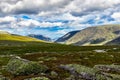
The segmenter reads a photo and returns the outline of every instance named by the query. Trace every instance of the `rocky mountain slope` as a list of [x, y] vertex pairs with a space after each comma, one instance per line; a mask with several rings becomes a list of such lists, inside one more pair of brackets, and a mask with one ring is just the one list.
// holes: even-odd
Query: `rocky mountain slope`
[[48, 37], [41, 35], [39, 35], [31, 34], [27, 36], [35, 38], [46, 41], [50, 41], [52, 40]]
[[[70, 37], [67, 39], [63, 41], [63, 43], [68, 44], [83, 45], [102, 45], [107, 43], [120, 36], [120, 25], [104, 25], [102, 26], [90, 27], [82, 30], [78, 32], [71, 37]], [[59, 40], [63, 38], [62, 36], [61, 38], [57, 39]]]
[[120, 37], [117, 37], [117, 38], [107, 43], [109, 46], [109, 44], [114, 45], [120, 45]]
[[64, 42], [70, 38], [78, 32], [80, 31], [72, 31], [68, 33], [63, 36], [55, 41], [56, 42], [62, 42], [60, 43]]

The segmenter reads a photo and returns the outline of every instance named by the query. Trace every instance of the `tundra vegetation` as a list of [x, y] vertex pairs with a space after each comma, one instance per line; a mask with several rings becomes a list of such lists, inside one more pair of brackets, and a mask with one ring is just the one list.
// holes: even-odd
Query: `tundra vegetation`
[[1, 40], [0, 43], [0, 80], [120, 80], [120, 46], [95, 46], [80, 46], [66, 45], [54, 43], [37, 42], [15, 41], [7, 41]]

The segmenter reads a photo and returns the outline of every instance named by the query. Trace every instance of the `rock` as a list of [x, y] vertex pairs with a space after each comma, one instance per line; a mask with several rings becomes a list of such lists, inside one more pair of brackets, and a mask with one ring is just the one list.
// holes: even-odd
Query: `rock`
[[[69, 78], [65, 79], [66, 80], [120, 80], [120, 76], [119, 78], [120, 75], [113, 75], [109, 73], [102, 72], [102, 71], [96, 68], [91, 68], [77, 64], [69, 64], [67, 65], [60, 65], [60, 68], [65, 70], [69, 71], [70, 75], [71, 74]], [[119, 68], [120, 69], [118, 66], [117, 69]]]
[[[66, 80], [75, 80], [75, 76], [71, 75], [69, 75], [71, 76], [65, 79]], [[76, 79], [79, 80], [81, 79]]]
[[49, 78], [43, 77], [34, 77], [36, 78], [32, 78], [24, 79], [25, 80], [51, 80]]
[[107, 51], [103, 50], [94, 50], [95, 52], [100, 53], [105, 53]]
[[12, 58], [8, 63], [6, 67], [6, 71], [7, 71], [15, 76], [25, 75], [36, 74], [44, 73], [49, 69], [44, 65], [42, 65], [36, 62], [30, 61], [24, 59], [18, 58]]
[[56, 78], [58, 75], [59, 74], [54, 71], [51, 71], [50, 76], [54, 78]]
[[67, 65], [62, 65], [59, 67], [70, 72], [70, 74], [74, 76], [74, 79], [71, 79], [74, 80], [75, 78], [75, 80], [82, 79], [91, 80], [95, 80], [96, 79], [95, 74], [97, 71], [92, 69], [93, 68], [86, 67], [81, 65], [75, 64], [71, 64]]
[[1, 75], [0, 76], [0, 80], [11, 80]]
[[95, 64], [94, 69], [97, 69], [104, 72], [113, 72], [120, 73], [120, 65], [96, 65]]

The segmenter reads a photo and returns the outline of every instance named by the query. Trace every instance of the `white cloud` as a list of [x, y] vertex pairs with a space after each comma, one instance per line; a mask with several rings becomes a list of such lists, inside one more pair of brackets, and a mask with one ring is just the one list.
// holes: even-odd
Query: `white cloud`
[[39, 24], [41, 25], [39, 26], [44, 27], [52, 27], [56, 26], [60, 27], [64, 24], [60, 22], [49, 23], [51, 22], [43, 22]]
[[13, 13], [20, 14], [25, 14], [23, 13], [29, 14], [33, 14], [31, 13], [35, 14], [40, 13], [38, 14], [42, 16], [44, 14], [42, 13], [47, 14], [52, 14], [52, 13], [54, 14], [56, 12], [60, 14], [62, 13], [69, 12], [75, 15], [88, 14], [92, 12], [100, 11], [99, 12], [102, 10], [102, 11], [108, 8], [116, 7], [120, 4], [120, 0], [98, 0], [100, 1], [96, 0], [83, 0], [85, 1], [81, 0], [5, 0], [5, 1], [3, 0], [1, 1], [0, 2], [0, 11], [3, 13], [9, 14], [7, 13], [15, 14]]
[[54, 15], [46, 19], [50, 21], [63, 20], [70, 20], [68, 21], [75, 20], [79, 20], [80, 18], [72, 15], [69, 13], [65, 13], [58, 15]]
[[81, 0], [74, 0], [73, 2], [66, 6], [65, 11], [68, 11], [74, 15], [77, 16], [89, 14], [95, 12], [95, 13], [98, 12], [104, 11], [106, 9], [111, 8], [118, 7], [119, 3], [120, 5], [120, 0], [113, 0], [115, 1], [111, 0], [83, 0], [85, 1]]
[[18, 25], [22, 26], [31, 27], [41, 27], [45, 28], [46, 27], [50, 27], [59, 26], [59, 27], [63, 25], [63, 23], [59, 22], [49, 23], [51, 22], [38, 22], [37, 20], [33, 20], [32, 19], [28, 20], [24, 20], [19, 22]]
[[14, 17], [7, 16], [5, 17], [1, 17], [0, 19], [0, 23], [12, 22], [16, 21], [16, 18]]
[[22, 14], [27, 13], [25, 14], [30, 14], [34, 13], [32, 14], [37, 13], [42, 11], [46, 11], [44, 12], [49, 11], [50, 11], [50, 12], [55, 10], [59, 10], [61, 8], [65, 8], [63, 7], [70, 3], [72, 0], [65, 0], [67, 1], [61, 0], [56, 0], [58, 1], [52, 0], [19, 0], [15, 3], [14, 4], [9, 2], [8, 1], [8, 0], [5, 2], [6, 1], [1, 1], [0, 6], [0, 11], [3, 13], [7, 13], [5, 14], [9, 13]]
[[18, 25], [23, 26], [28, 26], [26, 27], [33, 26], [39, 26], [39, 22], [35, 20], [29, 19], [31, 20], [23, 20], [17, 23]]
[[[57, 35], [60, 34], [64, 34], [67, 32], [74, 30], [81, 29], [91, 26], [95, 25], [108, 24], [112, 24], [119, 23], [120, 19], [120, 0], [0, 0], [0, 29], [7, 29], [8, 31], [9, 27], [14, 32], [22, 32], [26, 31], [30, 32], [33, 30], [30, 30], [37, 27], [44, 28], [51, 28], [55, 26], [58, 26], [58, 29], [62, 27], [65, 30], [58, 30]], [[25, 15], [31, 18], [29, 19], [25, 19], [21, 17]], [[115, 20], [110, 20], [113, 18]], [[48, 33], [50, 33], [49, 30]], [[15, 16], [17, 17], [12, 17]], [[54, 33], [55, 35], [55, 32]]]
[[120, 12], [116, 12], [112, 14], [111, 17], [115, 19], [116, 20], [120, 20]]

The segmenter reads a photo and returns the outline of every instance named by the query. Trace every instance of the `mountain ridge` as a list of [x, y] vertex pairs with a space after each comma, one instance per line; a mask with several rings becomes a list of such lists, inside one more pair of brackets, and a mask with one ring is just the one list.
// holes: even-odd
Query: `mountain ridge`
[[120, 36], [107, 43], [107, 45], [120, 45]]
[[58, 39], [54, 42], [64, 42], [68, 39], [74, 35], [81, 30], [75, 30], [77, 31], [73, 31], [69, 32], [63, 36], [61, 36], [63, 37]]
[[78, 32], [74, 35], [66, 40], [64, 40], [66, 41], [62, 43], [68, 44], [81, 45], [83, 46], [84, 45], [103, 45], [107, 43], [120, 36], [120, 25], [116, 25], [118, 24], [114, 25], [103, 25], [99, 26], [89, 27]]
[[51, 38], [38, 34], [29, 34], [28, 37], [30, 37], [42, 40], [47, 41], [51, 41]]

